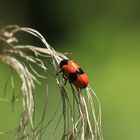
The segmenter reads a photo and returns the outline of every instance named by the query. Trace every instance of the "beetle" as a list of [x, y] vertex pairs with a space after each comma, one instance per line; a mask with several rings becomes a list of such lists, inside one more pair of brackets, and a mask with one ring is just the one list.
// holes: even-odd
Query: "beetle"
[[63, 74], [68, 81], [69, 79], [69, 82], [74, 84], [77, 88], [83, 89], [86, 88], [89, 82], [87, 74], [85, 73], [84, 72], [81, 68], [79, 68], [81, 67], [72, 60], [65, 59], [61, 60], [61, 61], [59, 65]]

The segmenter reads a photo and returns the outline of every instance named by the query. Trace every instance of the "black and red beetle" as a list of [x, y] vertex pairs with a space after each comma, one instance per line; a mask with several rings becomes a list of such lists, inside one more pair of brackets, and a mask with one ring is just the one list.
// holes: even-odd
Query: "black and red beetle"
[[67, 79], [72, 83], [78, 88], [82, 89], [87, 87], [89, 81], [88, 78], [87, 73], [86, 75], [82, 69], [81, 69], [79, 65], [78, 65], [72, 60], [63, 59], [60, 63], [59, 65], [60, 65], [61, 70], [63, 73], [63, 74], [66, 78]]

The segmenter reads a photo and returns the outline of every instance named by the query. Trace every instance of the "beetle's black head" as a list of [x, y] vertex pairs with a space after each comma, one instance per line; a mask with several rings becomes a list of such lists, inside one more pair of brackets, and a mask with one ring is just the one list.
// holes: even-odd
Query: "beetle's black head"
[[67, 65], [69, 60], [65, 59], [64, 59], [60, 62], [59, 66], [60, 64], [60, 68], [61, 68], [65, 65]]

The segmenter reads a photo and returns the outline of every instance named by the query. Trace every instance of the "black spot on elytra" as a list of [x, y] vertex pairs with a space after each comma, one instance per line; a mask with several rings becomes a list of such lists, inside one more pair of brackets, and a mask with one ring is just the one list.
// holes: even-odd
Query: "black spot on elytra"
[[77, 73], [70, 73], [69, 78], [70, 81], [72, 82], [76, 80], [77, 78]]
[[76, 71], [76, 73], [80, 75], [85, 73], [84, 72], [81, 68], [80, 69], [79, 67]]

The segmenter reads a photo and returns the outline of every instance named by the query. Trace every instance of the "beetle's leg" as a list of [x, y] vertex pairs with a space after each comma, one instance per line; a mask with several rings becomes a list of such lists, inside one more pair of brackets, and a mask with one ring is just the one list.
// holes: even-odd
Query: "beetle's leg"
[[66, 85], [67, 81], [66, 77], [65, 77], [63, 72], [61, 71], [60, 71], [54, 76], [58, 76], [61, 72], [62, 74], [62, 76], [64, 80], [64, 85]]
[[69, 79], [69, 84], [73, 84], [72, 83]]
[[66, 76], [65, 78], [64, 74], [63, 72], [62, 76], [64, 80], [64, 85], [66, 85], [67, 81]]
[[56, 73], [56, 76], [55, 74], [56, 78], [61, 72], [62, 74], [62, 71], [58, 71], [60, 72]]

